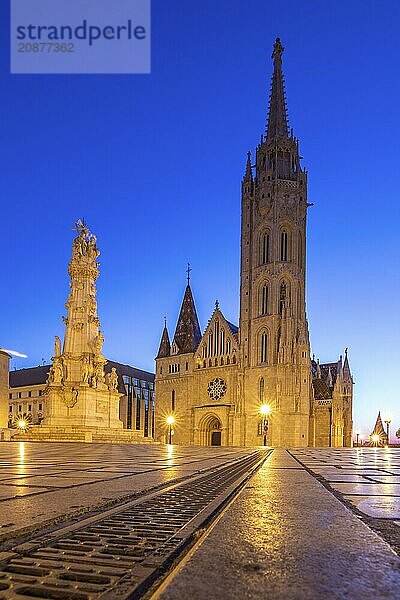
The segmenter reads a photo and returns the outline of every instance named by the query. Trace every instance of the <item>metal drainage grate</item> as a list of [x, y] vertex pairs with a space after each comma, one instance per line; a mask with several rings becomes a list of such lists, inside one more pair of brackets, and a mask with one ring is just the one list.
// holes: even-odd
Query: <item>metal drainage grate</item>
[[258, 450], [246, 457], [206, 474], [199, 475], [184, 483], [172, 485], [169, 489], [155, 493], [103, 514], [63, 529], [39, 539], [30, 544], [14, 548], [14, 556], [1, 564], [0, 574], [0, 599], [14, 599], [41, 598], [58, 600], [89, 600], [100, 598], [139, 598], [190, 540], [196, 530], [226, 499], [268, 454]]

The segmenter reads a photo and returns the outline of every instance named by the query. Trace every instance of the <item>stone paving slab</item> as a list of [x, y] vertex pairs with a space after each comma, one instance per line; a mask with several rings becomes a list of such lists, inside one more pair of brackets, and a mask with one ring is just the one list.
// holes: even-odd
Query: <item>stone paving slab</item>
[[346, 482], [341, 482], [337, 483], [332, 481], [330, 483], [331, 487], [343, 494], [348, 495], [360, 495], [383, 496], [396, 496], [400, 497], [400, 485], [376, 484], [371, 481], [367, 483], [364, 479], [364, 483]]
[[400, 586], [400, 559], [382, 539], [357, 517], [316, 479], [303, 468], [284, 449], [275, 449], [271, 457], [252, 479], [182, 566], [154, 597], [163, 600], [179, 600], [190, 597], [196, 600], [254, 599], [277, 600], [369, 600], [398, 598]]
[[[337, 492], [357, 510], [364, 515], [376, 519], [391, 519], [400, 518], [400, 479], [398, 473], [400, 469], [400, 449], [394, 448], [310, 449], [312, 448], [290, 450], [291, 454], [314, 473], [322, 478], [331, 488]], [[347, 475], [348, 479], [339, 482], [336, 477], [336, 471]]]
[[350, 496], [344, 495], [345, 499], [347, 500], [362, 513], [370, 517], [381, 519], [400, 519], [400, 497], [376, 496], [367, 497], [363, 496]]
[[0, 541], [41, 527], [73, 514], [84, 513], [118, 500], [211, 468], [215, 468], [252, 452], [252, 449], [163, 446], [68, 443], [0, 442]]

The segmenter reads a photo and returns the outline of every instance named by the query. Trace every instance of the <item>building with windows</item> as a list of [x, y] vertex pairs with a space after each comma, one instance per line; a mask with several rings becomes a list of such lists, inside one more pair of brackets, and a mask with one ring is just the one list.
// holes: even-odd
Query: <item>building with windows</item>
[[[123, 424], [123, 429], [131, 430], [144, 438], [154, 438], [154, 417], [155, 413], [154, 406], [155, 399], [154, 392], [154, 374], [126, 365], [111, 361], [107, 361], [104, 373], [109, 374], [114, 367], [118, 375], [118, 390], [120, 394], [119, 409], [119, 418]], [[46, 413], [46, 402], [45, 391], [51, 366], [50, 364], [31, 368], [10, 371], [9, 376], [8, 405], [8, 427], [12, 428], [14, 423], [22, 417], [33, 425], [40, 425], [44, 420]]]
[[277, 38], [272, 55], [274, 65], [266, 133], [261, 137], [254, 160], [249, 152], [242, 184], [240, 315], [238, 327], [227, 320], [217, 303], [205, 331], [201, 333], [189, 278], [172, 343], [165, 323], [156, 361], [156, 388], [157, 402], [156, 439], [165, 441], [168, 432], [167, 417], [173, 417], [174, 444], [235, 445], [255, 446], [265, 442], [274, 446], [351, 446], [353, 384], [347, 354], [343, 362], [320, 365], [311, 358], [305, 296], [306, 266], [306, 220], [309, 204], [307, 198], [307, 173], [301, 165], [298, 140], [289, 129], [282, 66], [283, 47]]

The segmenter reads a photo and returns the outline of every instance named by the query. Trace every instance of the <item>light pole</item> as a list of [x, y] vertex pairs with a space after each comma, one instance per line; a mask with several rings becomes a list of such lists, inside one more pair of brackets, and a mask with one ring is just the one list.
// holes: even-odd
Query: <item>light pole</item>
[[266, 446], [267, 444], [267, 436], [269, 423], [268, 418], [271, 412], [271, 408], [268, 404], [264, 404], [262, 405], [261, 405], [259, 410], [260, 414], [261, 415], [263, 420], [262, 424], [263, 438], [263, 445]]
[[390, 427], [391, 419], [389, 419], [389, 418], [385, 420], [385, 422], [387, 429], [387, 445], [389, 446], [390, 441], [389, 440]]
[[172, 445], [172, 427], [175, 421], [175, 420], [174, 416], [171, 415], [167, 417], [166, 422], [169, 427], [169, 444]]
[[356, 446], [359, 447], [359, 440], [360, 432], [358, 431], [356, 431]]

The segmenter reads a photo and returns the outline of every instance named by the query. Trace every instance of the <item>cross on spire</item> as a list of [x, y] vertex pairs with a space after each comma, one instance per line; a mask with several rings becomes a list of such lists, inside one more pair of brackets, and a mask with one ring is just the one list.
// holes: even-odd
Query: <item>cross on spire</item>
[[187, 280], [189, 286], [190, 283], [190, 274], [192, 270], [192, 269], [189, 262], [187, 264], [187, 271], [186, 269], [187, 276]]

